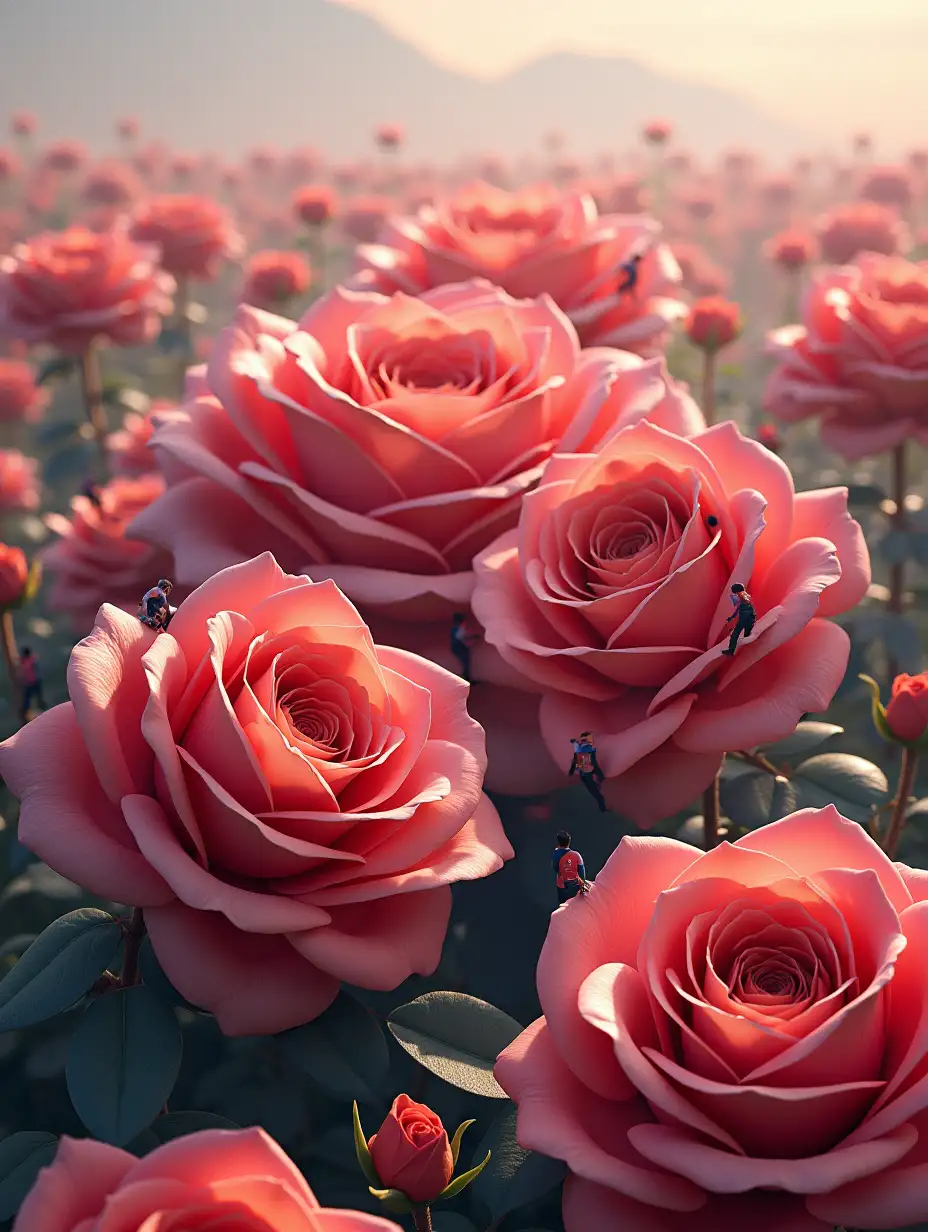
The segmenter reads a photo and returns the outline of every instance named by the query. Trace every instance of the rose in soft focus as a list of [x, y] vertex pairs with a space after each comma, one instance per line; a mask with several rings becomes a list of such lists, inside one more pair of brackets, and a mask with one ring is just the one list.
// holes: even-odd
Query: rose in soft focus
[[151, 472], [157, 469], [155, 457], [149, 446], [154, 430], [154, 417], [177, 408], [176, 404], [166, 399], [155, 399], [146, 412], [129, 411], [123, 416], [122, 428], [106, 436], [106, 445], [113, 472], [119, 476], [134, 478]]
[[643, 138], [647, 145], [662, 147], [671, 139], [673, 132], [672, 125], [664, 119], [654, 119], [647, 122], [642, 131]]
[[377, 238], [393, 208], [393, 204], [389, 196], [355, 196], [346, 202], [341, 212], [340, 221], [341, 228], [347, 237], [361, 244], [370, 244]]
[[832, 1232], [833, 1227], [896, 1229], [928, 1218], [928, 1084], [923, 1037], [928, 1011], [928, 873], [892, 863], [863, 830], [830, 807], [800, 812], [705, 854], [670, 839], [624, 838], [586, 896], [554, 913], [539, 961], [536, 981], [543, 1014], [499, 1057], [495, 1077], [518, 1104], [519, 1144], [568, 1162], [563, 1204], [565, 1232], [620, 1228], [633, 1232], [745, 1232]]
[[311, 272], [307, 259], [297, 252], [265, 250], [253, 255], [247, 263], [242, 297], [244, 302], [260, 308], [276, 310], [286, 306], [291, 300], [307, 291], [311, 281]]
[[903, 166], [870, 167], [860, 188], [860, 195], [862, 199], [885, 205], [904, 212], [912, 205], [915, 194], [915, 188], [910, 170]]
[[522, 496], [538, 480], [543, 464], [557, 446], [573, 450], [591, 448], [616, 427], [647, 415], [677, 433], [700, 431], [703, 419], [688, 393], [671, 385], [659, 362], [607, 350], [582, 351], [569, 320], [547, 299], [519, 301], [480, 281], [431, 291], [419, 299], [337, 290], [311, 307], [298, 324], [244, 306], [216, 343], [198, 392], [182, 410], [159, 417], [152, 443], [170, 486], [165, 497], [138, 519], [134, 532], [172, 549], [179, 579], [196, 585], [218, 569], [269, 547], [285, 568], [333, 579], [363, 609], [411, 620], [445, 620], [468, 603], [473, 583], [472, 558], [501, 532], [516, 525]]
[[40, 505], [39, 466], [38, 460], [14, 449], [0, 449], [0, 512], [24, 511], [29, 512], [36, 510]]
[[448, 1135], [439, 1116], [425, 1105], [412, 1100], [407, 1094], [401, 1094], [394, 1101], [390, 1111], [378, 1131], [367, 1143], [378, 1176], [384, 1188], [398, 1190], [414, 1203], [430, 1203], [443, 1191], [451, 1179], [454, 1169], [454, 1161]]
[[173, 280], [159, 268], [158, 251], [133, 241], [124, 227], [118, 226], [100, 234], [81, 227], [38, 235], [0, 259], [0, 335], [20, 339], [31, 344], [44, 343], [67, 353], [80, 353], [100, 339], [124, 347], [150, 342], [160, 330], [160, 318], [172, 310]]
[[295, 191], [292, 202], [292, 209], [295, 217], [303, 224], [310, 227], [321, 227], [331, 222], [335, 215], [337, 205], [333, 191], [325, 186], [305, 186]]
[[48, 390], [36, 385], [34, 369], [23, 360], [0, 358], [0, 421], [7, 423], [35, 423], [42, 417], [49, 401]]
[[718, 296], [700, 298], [691, 308], [686, 323], [686, 332], [689, 339], [694, 345], [708, 352], [715, 352], [729, 345], [739, 337], [742, 328], [739, 305]]
[[341, 981], [368, 989], [391, 990], [412, 974], [432, 974], [439, 961], [451, 909], [451, 882], [487, 877], [513, 855], [497, 814], [481, 790], [486, 763], [484, 732], [466, 712], [467, 685], [441, 668], [405, 652], [375, 645], [357, 612], [332, 583], [285, 575], [269, 553], [211, 578], [179, 606], [167, 632], [156, 633], [110, 604], [100, 608], [93, 633], [74, 648], [67, 674], [71, 701], [44, 714], [0, 747], [0, 774], [21, 803], [19, 840], [61, 874], [102, 897], [143, 907], [149, 938], [167, 976], [184, 997], [212, 1012], [227, 1035], [272, 1034], [314, 1019], [334, 1001]]
[[29, 578], [29, 565], [21, 548], [0, 543], [0, 609], [7, 609], [19, 603]]
[[816, 258], [818, 250], [817, 242], [813, 234], [797, 228], [779, 232], [764, 244], [764, 253], [772, 262], [790, 274], [802, 270]]
[[801, 310], [802, 323], [774, 331], [769, 337], [768, 352], [778, 360], [778, 367], [770, 377], [764, 395], [764, 408], [788, 423], [821, 416], [821, 435], [826, 444], [851, 461], [890, 449], [912, 438], [928, 444], [928, 262], [915, 263], [899, 258], [869, 253], [861, 255], [855, 267], [819, 272], [805, 293]]
[[[555, 455], [537, 488], [524, 498], [519, 527], [501, 536], [477, 558], [472, 610], [499, 656], [541, 696], [539, 715], [542, 736], [552, 756], [562, 758], [574, 731], [594, 730], [608, 799], [621, 815], [647, 826], [688, 805], [713, 781], [725, 752], [755, 747], [786, 737], [805, 713], [825, 710], [844, 676], [850, 647], [846, 632], [823, 618], [847, 611], [863, 598], [870, 580], [869, 558], [861, 529], [848, 513], [846, 488], [796, 493], [789, 470], [779, 458], [726, 422], [686, 440], [646, 422], [619, 431], [593, 454]], [[723, 655], [730, 629], [730, 587], [739, 582], [750, 592], [759, 620], [732, 660]]]
[[888, 256], [909, 251], [912, 241], [907, 226], [892, 208], [872, 202], [855, 202], [836, 206], [818, 219], [815, 227], [823, 259], [830, 264], [843, 265], [851, 263], [862, 253], [877, 253]]
[[287, 1232], [400, 1232], [396, 1224], [375, 1216], [348, 1210], [322, 1208], [295, 1164], [261, 1128], [232, 1131], [204, 1130], [162, 1144], [141, 1159], [123, 1150], [89, 1139], [62, 1138], [52, 1165], [43, 1168], [14, 1221], [14, 1232], [113, 1232], [254, 1232], [285, 1228]]
[[[132, 538], [127, 531], [133, 519], [164, 492], [164, 482], [160, 474], [150, 473], [136, 478], [118, 477], [95, 490], [95, 501], [83, 494], [72, 497], [70, 518], [57, 513], [46, 514], [45, 523], [58, 539], [41, 551], [41, 561], [49, 582], [48, 601], [51, 610], [68, 614], [76, 630], [82, 633], [91, 628], [100, 605], [108, 602], [134, 615], [141, 597], [162, 576], [173, 577], [172, 560], [167, 550]], [[179, 588], [172, 601], [177, 602], [183, 591]]]
[[216, 202], [208, 197], [192, 194], [164, 194], [149, 198], [135, 212], [132, 223], [132, 234], [137, 240], [159, 245], [162, 267], [179, 280], [211, 280], [216, 277], [223, 261], [237, 257], [242, 252], [242, 241], [227, 212]]
[[885, 720], [891, 731], [900, 741], [913, 744], [922, 740], [928, 730], [928, 673], [924, 672], [915, 675], [901, 673], [893, 680], [890, 699], [885, 712]]
[[[411, 217], [391, 217], [374, 243], [358, 249], [359, 271], [348, 285], [360, 289], [417, 294], [435, 286], [483, 277], [518, 298], [549, 295], [571, 319], [584, 346], [612, 346], [648, 356], [662, 350], [671, 323], [686, 314], [678, 298], [681, 275], [668, 247], [660, 242], [661, 225], [653, 219], [628, 215], [599, 216], [593, 197], [577, 193], [564, 195], [550, 185], [510, 192], [479, 182]], [[620, 294], [621, 264], [641, 253], [635, 294]]]

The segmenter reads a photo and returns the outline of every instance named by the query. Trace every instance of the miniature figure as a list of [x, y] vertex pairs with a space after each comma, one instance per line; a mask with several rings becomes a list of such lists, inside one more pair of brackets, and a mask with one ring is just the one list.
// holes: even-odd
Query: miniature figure
[[19, 677], [21, 688], [21, 702], [20, 717], [23, 724], [28, 722], [30, 710], [35, 702], [42, 711], [47, 709], [43, 696], [41, 675], [38, 662], [30, 647], [24, 645], [21, 650], [19, 661]]
[[739, 636], [743, 633], [746, 638], [750, 636], [756, 621], [756, 614], [751, 597], [741, 583], [732, 584], [730, 598], [735, 609], [727, 619], [726, 624], [735, 618], [737, 622], [730, 638], [728, 648], [721, 652], [725, 655], [734, 657]]
[[173, 588], [173, 583], [169, 579], [161, 578], [156, 586], [147, 591], [140, 602], [138, 610], [138, 617], [143, 624], [157, 631], [166, 631], [176, 609], [169, 604], [169, 596]]
[[590, 887], [585, 877], [585, 867], [582, 855], [571, 847], [571, 834], [561, 830], [556, 837], [558, 845], [553, 854], [553, 867], [556, 877], [557, 898], [559, 907], [575, 896], [587, 894]]
[[468, 633], [466, 627], [467, 616], [462, 613], [454, 613], [451, 634], [451, 651], [460, 664], [462, 679], [471, 682], [471, 665], [470, 661], [471, 647], [480, 639], [476, 635]]
[[568, 772], [569, 777], [578, 772], [581, 781], [588, 792], [597, 802], [600, 812], [607, 812], [608, 808], [599, 786], [604, 780], [604, 775], [597, 761], [596, 750], [592, 738], [592, 731], [581, 732], [579, 741], [572, 741], [573, 749], [572, 763]]
[[637, 286], [638, 280], [640, 263], [644, 253], [638, 252], [627, 261], [619, 265], [620, 280], [618, 288], [618, 295], [633, 294]]
[[83, 496], [97, 509], [101, 509], [101, 500], [99, 494], [99, 486], [95, 481], [88, 479], [81, 486], [78, 493]]

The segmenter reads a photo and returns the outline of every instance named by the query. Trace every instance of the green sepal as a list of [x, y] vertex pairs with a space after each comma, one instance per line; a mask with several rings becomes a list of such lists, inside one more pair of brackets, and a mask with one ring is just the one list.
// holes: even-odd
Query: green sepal
[[400, 1214], [410, 1214], [415, 1207], [403, 1193], [395, 1189], [382, 1189], [371, 1186], [368, 1191], [381, 1202], [391, 1213]]
[[[357, 1101], [353, 1101], [353, 1124], [354, 1142], [357, 1160], [362, 1171], [370, 1186], [376, 1187], [379, 1192], [382, 1183], [375, 1167], [361, 1126]], [[376, 1192], [373, 1187], [370, 1192]]]
[[480, 1164], [452, 1180], [449, 1184], [433, 1201], [449, 1200], [455, 1197], [480, 1174], [490, 1160], [492, 1152], [488, 1151], [486, 1156]]
[[879, 684], [871, 677], [860, 673], [859, 678], [868, 688], [871, 693], [872, 701], [872, 715], [874, 726], [883, 739], [891, 743], [907, 746], [907, 742], [900, 740], [894, 733], [888, 723], [886, 710], [881, 701]]
[[462, 1123], [457, 1129], [451, 1141], [450, 1146], [454, 1165], [457, 1165], [462, 1139], [464, 1134], [469, 1127], [476, 1122], [473, 1118]]

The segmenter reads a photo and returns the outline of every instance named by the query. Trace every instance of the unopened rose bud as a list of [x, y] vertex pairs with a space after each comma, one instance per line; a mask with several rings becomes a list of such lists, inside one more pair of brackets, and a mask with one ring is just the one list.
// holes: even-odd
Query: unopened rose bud
[[737, 339], [741, 332], [742, 327], [739, 305], [718, 296], [697, 299], [690, 312], [686, 327], [687, 336], [692, 343], [704, 350], [714, 352], [720, 350]]
[[893, 681], [890, 700], [886, 708], [882, 705], [878, 684], [868, 676], [859, 677], [869, 686], [873, 701], [873, 719], [879, 733], [887, 740], [911, 747], [928, 747], [928, 671], [914, 676], [904, 673], [897, 675]]
[[397, 1097], [379, 1130], [368, 1142], [372, 1161], [383, 1186], [401, 1192], [413, 1203], [427, 1203], [436, 1199], [448, 1185], [454, 1170], [454, 1161], [448, 1135], [439, 1117], [425, 1105], [415, 1102], [405, 1093]]
[[19, 605], [26, 589], [30, 574], [28, 563], [22, 549], [0, 544], [0, 609], [8, 609]]

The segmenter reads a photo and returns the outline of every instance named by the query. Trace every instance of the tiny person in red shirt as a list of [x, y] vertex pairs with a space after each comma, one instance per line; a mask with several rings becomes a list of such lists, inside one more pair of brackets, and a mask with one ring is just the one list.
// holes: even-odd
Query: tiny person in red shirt
[[585, 867], [582, 855], [571, 847], [571, 834], [561, 830], [556, 837], [558, 845], [553, 854], [553, 866], [556, 877], [556, 886], [559, 906], [579, 894], [585, 894], [589, 888], [585, 878]]

